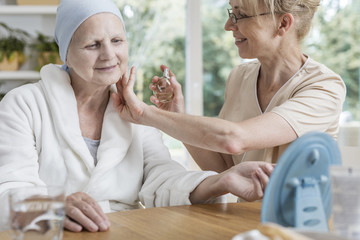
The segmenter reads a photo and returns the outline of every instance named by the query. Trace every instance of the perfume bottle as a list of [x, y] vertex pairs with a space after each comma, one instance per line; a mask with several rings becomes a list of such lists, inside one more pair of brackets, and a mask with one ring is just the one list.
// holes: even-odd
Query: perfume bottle
[[166, 68], [163, 73], [163, 76], [155, 83], [154, 83], [156, 87], [154, 91], [153, 92], [154, 96], [162, 103], [167, 103], [171, 101], [173, 97], [173, 88], [170, 83], [169, 78], [170, 80], [169, 74], [169, 70], [170, 69]]

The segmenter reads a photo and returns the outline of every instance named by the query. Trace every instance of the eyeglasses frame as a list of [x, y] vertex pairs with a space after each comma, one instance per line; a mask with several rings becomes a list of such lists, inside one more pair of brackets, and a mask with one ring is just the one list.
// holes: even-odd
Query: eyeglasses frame
[[229, 12], [233, 10], [231, 9], [227, 9], [229, 17], [231, 20], [233, 24], [235, 24], [240, 20], [249, 18], [253, 18], [254, 17], [268, 15], [272, 13], [270, 12], [264, 13], [256, 15], [251, 16], [247, 16], [237, 17], [233, 12]]

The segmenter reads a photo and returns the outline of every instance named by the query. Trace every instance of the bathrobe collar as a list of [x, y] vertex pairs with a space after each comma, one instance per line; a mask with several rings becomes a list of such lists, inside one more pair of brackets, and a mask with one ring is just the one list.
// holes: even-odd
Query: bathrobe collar
[[[40, 83], [43, 88], [51, 113], [57, 133], [59, 137], [59, 141], [63, 147], [72, 149], [78, 156], [78, 161], [83, 161], [92, 179], [95, 181], [97, 177], [109, 170], [122, 161], [125, 156], [132, 141], [132, 124], [121, 119], [117, 113], [113, 105], [112, 98], [109, 98], [109, 102], [106, 109], [104, 117], [101, 135], [101, 139], [97, 155], [98, 163], [95, 168], [93, 159], [88, 149], [81, 133], [77, 108], [77, 103], [68, 73], [59, 66], [50, 64], [41, 68], [41, 79]], [[112, 92], [117, 90], [112, 85]], [[90, 186], [92, 181], [88, 182]]]

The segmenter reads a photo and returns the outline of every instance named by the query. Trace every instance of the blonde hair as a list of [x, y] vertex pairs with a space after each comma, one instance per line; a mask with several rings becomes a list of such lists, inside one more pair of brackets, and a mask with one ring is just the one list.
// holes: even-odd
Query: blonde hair
[[249, 10], [251, 14], [256, 15], [260, 14], [260, 7], [264, 8], [274, 16], [274, 14], [280, 14], [291, 13], [295, 18], [295, 25], [297, 36], [300, 41], [307, 35], [310, 29], [312, 20], [317, 9], [320, 3], [320, 0], [238, 0], [240, 9], [241, 8]]

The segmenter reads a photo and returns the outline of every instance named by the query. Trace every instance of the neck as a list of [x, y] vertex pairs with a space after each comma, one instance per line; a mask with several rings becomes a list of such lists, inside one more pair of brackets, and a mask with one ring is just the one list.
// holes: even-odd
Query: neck
[[103, 120], [110, 95], [109, 90], [110, 87], [103, 88], [99, 87], [87, 87], [86, 89], [82, 89], [74, 87], [74, 91], [77, 102], [77, 106], [78, 112], [81, 131], [83, 136], [88, 138], [97, 140], [101, 138], [101, 133]]
[[109, 100], [109, 89], [107, 88], [103, 90], [102, 91], [98, 90], [92, 92], [91, 94], [86, 92], [82, 91], [75, 93], [75, 96], [77, 101], [78, 109], [84, 110], [88, 112], [88, 111], [95, 112], [100, 112], [100, 113], [105, 111], [107, 104]]
[[273, 85], [274, 84], [279, 85], [283, 85], [287, 81], [303, 66], [306, 61], [307, 57], [303, 55], [300, 49], [296, 49], [289, 53], [285, 53], [279, 50], [280, 54], [275, 54], [270, 58], [259, 58], [260, 64], [261, 62], [261, 67], [259, 77], [263, 81], [269, 85]]
[[78, 109], [88, 110], [92, 112], [94, 111], [98, 111], [102, 112], [102, 110], [105, 110], [107, 103], [109, 100], [109, 96], [110, 86], [106, 86], [96, 85], [92, 83], [85, 83], [87, 82], [77, 80], [72, 78], [71, 84], [73, 88], [75, 96], [77, 101]]

